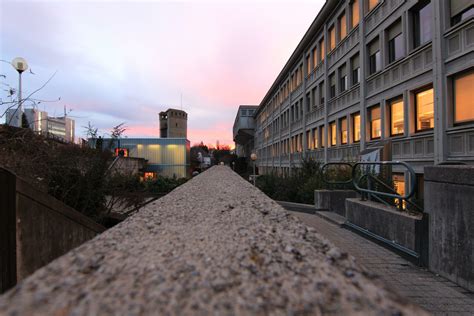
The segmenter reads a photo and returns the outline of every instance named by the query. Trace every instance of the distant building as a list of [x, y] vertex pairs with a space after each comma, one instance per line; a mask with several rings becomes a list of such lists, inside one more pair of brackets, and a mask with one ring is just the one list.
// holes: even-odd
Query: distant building
[[247, 105], [240, 105], [234, 122], [233, 131], [233, 139], [235, 143], [235, 152], [238, 157], [244, 157], [249, 158], [254, 148], [254, 144], [255, 122], [253, 116], [259, 106]]
[[62, 117], [50, 117], [47, 112], [36, 109], [26, 109], [21, 113], [19, 121], [17, 118], [17, 109], [9, 109], [6, 114], [6, 123], [11, 126], [22, 127], [22, 120], [21, 118], [23, 114], [25, 115], [29, 128], [35, 132], [47, 136], [51, 136], [62, 139], [63, 141], [70, 142], [74, 142], [75, 136], [75, 121], [66, 116]]
[[187, 114], [185, 111], [174, 109], [168, 109], [167, 111], [159, 113], [160, 125], [160, 138], [187, 138]]
[[119, 140], [114, 140], [111, 145], [112, 139], [105, 138], [101, 140], [102, 148], [112, 150], [117, 156], [120, 151], [123, 151], [124, 157], [137, 158], [142, 158], [146, 160], [145, 166], [141, 170], [143, 178], [154, 178], [158, 176], [182, 178], [190, 176], [190, 143], [187, 139], [181, 138], [122, 138]]

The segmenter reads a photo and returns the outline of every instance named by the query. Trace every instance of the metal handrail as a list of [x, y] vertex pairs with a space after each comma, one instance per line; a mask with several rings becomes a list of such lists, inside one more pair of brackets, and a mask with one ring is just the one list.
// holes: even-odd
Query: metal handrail
[[[352, 178], [355, 189], [361, 192], [383, 196], [391, 198], [395, 198], [404, 200], [408, 200], [415, 193], [416, 183], [416, 174], [414, 170], [410, 165], [405, 162], [401, 161], [381, 161], [379, 162], [358, 162], [354, 164], [352, 171]], [[377, 191], [369, 189], [362, 188], [358, 185], [362, 179], [364, 177], [368, 175], [367, 173], [364, 174], [356, 180], [356, 171], [358, 165], [379, 165], [383, 166], [390, 165], [401, 165], [405, 167], [408, 171], [410, 176], [410, 182], [409, 180], [410, 187], [407, 193], [404, 195], [390, 193]]]

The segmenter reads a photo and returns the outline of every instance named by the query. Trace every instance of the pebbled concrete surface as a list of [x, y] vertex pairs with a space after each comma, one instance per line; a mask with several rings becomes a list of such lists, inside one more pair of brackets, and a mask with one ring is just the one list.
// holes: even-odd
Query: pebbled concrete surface
[[422, 315], [426, 313], [386, 289], [354, 263], [354, 259], [336, 248], [315, 231], [302, 223], [226, 167], [217, 166], [198, 176], [159, 200], [149, 205], [134, 216], [39, 270], [0, 298], [0, 315], [150, 315], [159, 314], [182, 315], [248, 315], [304, 315], [341, 314], [376, 315]]

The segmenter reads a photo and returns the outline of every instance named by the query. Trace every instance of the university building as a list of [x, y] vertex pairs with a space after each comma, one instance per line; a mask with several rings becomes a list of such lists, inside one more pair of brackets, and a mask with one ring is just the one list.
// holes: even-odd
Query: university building
[[[323, 7], [264, 97], [254, 117], [256, 121], [255, 145], [260, 173], [275, 172], [286, 175], [305, 158], [313, 158], [323, 162], [355, 161], [370, 148], [384, 147], [386, 152], [383, 160], [401, 160], [411, 164], [421, 179], [424, 166], [442, 163], [474, 163], [474, 0], [429, 1], [423, 0], [328, 0]], [[404, 181], [403, 173], [398, 176]]]

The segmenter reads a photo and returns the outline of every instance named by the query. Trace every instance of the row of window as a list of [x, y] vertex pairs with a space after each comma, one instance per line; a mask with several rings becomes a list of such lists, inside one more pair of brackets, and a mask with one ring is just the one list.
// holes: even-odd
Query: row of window
[[[435, 124], [434, 117], [434, 90], [431, 86], [411, 92], [411, 107], [406, 106], [402, 95], [386, 102], [387, 119], [383, 122], [381, 112], [381, 104], [368, 107], [366, 116], [367, 136], [368, 141], [382, 138], [382, 125], [387, 123], [386, 137], [393, 137], [414, 133], [432, 130]], [[461, 124], [474, 121], [474, 110], [472, 106], [472, 89], [474, 85], [474, 70], [470, 70], [452, 77], [452, 90], [453, 120], [454, 124]], [[356, 112], [347, 117], [343, 117], [329, 123], [328, 132], [328, 146], [333, 146], [359, 142], [361, 138], [361, 118], [360, 113]], [[303, 151], [303, 134], [301, 133], [281, 142], [280, 146], [273, 145], [271, 150], [273, 155], [299, 152]], [[311, 150], [326, 147], [325, 126], [322, 125], [311, 130], [306, 131], [307, 149]], [[408, 122], [413, 122], [413, 126], [409, 126]]]
[[[382, 70], [383, 62], [387, 65], [402, 58], [406, 55], [405, 43], [403, 35], [403, 21], [401, 17], [384, 31], [386, 55], [382, 56], [379, 36], [375, 37], [367, 46], [368, 62], [367, 66], [369, 75], [374, 74]], [[408, 21], [407, 26], [409, 41], [409, 49], [411, 50], [431, 41], [432, 37], [433, 5], [430, 0], [421, 0], [408, 11]], [[331, 51], [336, 47], [337, 43], [345, 38], [350, 30], [358, 25], [360, 20], [359, 5], [359, 0], [354, 0], [349, 3], [349, 8], [341, 13], [335, 22], [328, 28], [328, 50]], [[290, 77], [280, 88], [270, 103], [265, 107], [260, 116], [261, 123], [288, 97], [290, 93], [299, 87], [303, 81], [303, 64], [301, 63], [290, 73]], [[339, 77], [339, 91], [345, 91], [348, 87], [350, 78], [352, 84], [360, 83], [360, 66], [359, 55], [353, 57], [349, 66], [344, 65], [338, 69]], [[450, 0], [449, 6], [451, 26], [474, 16], [474, 6], [471, 1], [459, 0]], [[323, 62], [326, 54], [325, 50], [324, 35], [306, 56], [306, 75], [310, 74], [319, 64]], [[372, 10], [379, 4], [380, 0], [363, 0], [366, 14]], [[331, 82], [330, 97], [334, 97], [336, 93], [336, 74], [332, 73], [329, 78]], [[324, 100], [324, 96], [320, 96], [320, 100]]]

